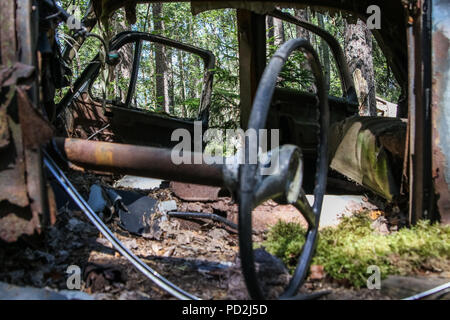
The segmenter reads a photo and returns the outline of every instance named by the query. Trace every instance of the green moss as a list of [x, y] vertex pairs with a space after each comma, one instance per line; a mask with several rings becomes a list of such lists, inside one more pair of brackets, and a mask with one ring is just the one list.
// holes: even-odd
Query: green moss
[[[343, 218], [341, 224], [335, 228], [325, 228], [319, 232], [319, 239], [315, 255], [312, 263], [324, 266], [325, 272], [334, 279], [347, 279], [354, 287], [360, 287], [366, 284], [367, 275], [367, 266], [376, 265], [380, 268], [382, 279], [389, 274], [408, 274], [437, 265], [441, 268], [450, 269], [450, 227], [437, 224], [431, 224], [427, 221], [421, 221], [415, 226], [409, 229], [405, 228], [388, 235], [382, 235], [375, 232], [371, 227], [371, 221], [366, 211], [350, 217]], [[263, 244], [266, 250], [282, 259], [287, 266], [292, 270], [294, 269], [303, 245], [306, 231], [300, 224], [280, 222], [270, 230], [267, 240]]]

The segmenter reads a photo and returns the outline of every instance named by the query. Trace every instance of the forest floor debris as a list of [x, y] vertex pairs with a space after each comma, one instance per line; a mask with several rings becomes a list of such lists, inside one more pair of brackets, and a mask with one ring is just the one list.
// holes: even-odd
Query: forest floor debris
[[[67, 290], [68, 267], [72, 265], [79, 266], [82, 272], [81, 291], [96, 299], [174, 299], [169, 294], [160, 289], [132, 266], [127, 259], [121, 256], [87, 219], [82, 212], [68, 204], [60, 204], [56, 225], [46, 229], [37, 241], [22, 241], [9, 245], [0, 245], [0, 281], [22, 287], [48, 288], [55, 291]], [[248, 299], [247, 292], [243, 281], [238, 254], [238, 237], [235, 230], [208, 219], [189, 219], [169, 218], [161, 228], [159, 237], [140, 236], [129, 233], [120, 226], [120, 220], [117, 216], [108, 225], [122, 243], [152, 268], [185, 290], [203, 299]], [[330, 279], [326, 264], [315, 261], [310, 275], [300, 292], [309, 293], [331, 290], [329, 294], [320, 299], [390, 299], [379, 290], [358, 289], [343, 280]], [[237, 217], [237, 206], [230, 198], [220, 197], [216, 201], [198, 202], [186, 202], [178, 198], [167, 188], [138, 191], [160, 201], [175, 201], [178, 210], [216, 213], [236, 222]], [[273, 298], [281, 293], [289, 278], [289, 272], [282, 262], [285, 258], [279, 259], [260, 248], [255, 251], [257, 269], [266, 293]], [[285, 224], [295, 222], [300, 226], [304, 223], [294, 209], [269, 201], [258, 207], [255, 214], [260, 216], [255, 226], [262, 231], [267, 231], [269, 226], [275, 224], [278, 217], [284, 217]], [[114, 179], [92, 175], [82, 177], [74, 173], [71, 178], [78, 183], [77, 187], [87, 199], [92, 183], [100, 183], [104, 186], [113, 186]], [[254, 242], [267, 245], [267, 233], [254, 234]], [[274, 253], [273, 248], [268, 247], [269, 251]]]

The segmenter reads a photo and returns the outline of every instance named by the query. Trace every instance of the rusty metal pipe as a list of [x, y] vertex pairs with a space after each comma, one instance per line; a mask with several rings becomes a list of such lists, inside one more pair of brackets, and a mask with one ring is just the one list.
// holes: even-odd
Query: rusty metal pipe
[[53, 144], [61, 155], [69, 161], [74, 164], [85, 169], [122, 174], [127, 174], [182, 182], [208, 185], [215, 186], [223, 186], [224, 182], [222, 169], [224, 165], [216, 164], [194, 164], [193, 160], [195, 155], [202, 155], [191, 152], [188, 154], [192, 164], [174, 164], [171, 158], [171, 149], [142, 146], [76, 139], [64, 138], [54, 138]]

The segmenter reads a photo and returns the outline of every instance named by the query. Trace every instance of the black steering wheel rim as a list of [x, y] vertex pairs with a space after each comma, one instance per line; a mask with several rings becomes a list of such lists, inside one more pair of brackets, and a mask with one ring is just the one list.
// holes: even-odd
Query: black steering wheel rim
[[[318, 139], [319, 143], [317, 152], [316, 171], [314, 194], [314, 205], [309, 207], [313, 214], [313, 218], [308, 221], [309, 225], [304, 246], [295, 271], [287, 288], [280, 298], [289, 298], [294, 297], [305, 278], [315, 247], [322, 204], [325, 191], [328, 165], [327, 151], [329, 118], [328, 95], [326, 89], [320, 61], [316, 52], [308, 41], [303, 39], [292, 39], [282, 45], [273, 56], [265, 69], [258, 86], [249, 120], [248, 129], [259, 130], [265, 128], [268, 113], [279, 73], [292, 52], [299, 49], [304, 52], [311, 67], [316, 82], [320, 113], [319, 120], [320, 129]], [[258, 165], [245, 163], [240, 168], [239, 176], [240, 180], [239, 187], [239, 241], [241, 265], [244, 277], [250, 297], [254, 299], [264, 299], [265, 297], [258, 282], [253, 251], [252, 230], [252, 222], [251, 215], [255, 205], [253, 199]], [[246, 136], [245, 143], [245, 157], [249, 160], [249, 140]], [[303, 201], [307, 201], [302, 193]]]

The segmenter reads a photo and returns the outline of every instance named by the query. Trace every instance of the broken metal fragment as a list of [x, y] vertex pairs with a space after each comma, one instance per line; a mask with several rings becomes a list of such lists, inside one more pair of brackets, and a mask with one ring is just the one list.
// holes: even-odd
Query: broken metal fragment
[[119, 215], [120, 221], [119, 225], [124, 229], [133, 234], [138, 235], [142, 235], [146, 233], [149, 233], [152, 228], [157, 226], [152, 226], [152, 216], [156, 210], [157, 200], [151, 198], [146, 196], [142, 196], [136, 200], [131, 203], [125, 204], [128, 210], [129, 211], [125, 211], [119, 208]]
[[93, 184], [90, 189], [88, 203], [91, 207], [99, 216], [103, 221], [108, 222], [110, 221], [114, 213], [116, 212], [115, 207], [118, 206], [122, 198], [116, 193], [112, 190], [104, 189], [98, 184]]
[[220, 187], [214, 187], [195, 184], [177, 182], [173, 181], [170, 184], [170, 189], [177, 197], [186, 201], [212, 201], [217, 200], [219, 195]]
[[116, 190], [109, 188], [104, 188], [97, 184], [91, 186], [88, 204], [97, 215], [105, 222], [109, 222], [113, 217], [116, 212], [119, 218], [119, 226], [132, 234], [141, 236], [150, 233], [153, 227], [158, 229], [156, 223], [152, 223], [153, 219], [152, 215], [156, 212], [159, 205], [157, 200], [132, 191]]

